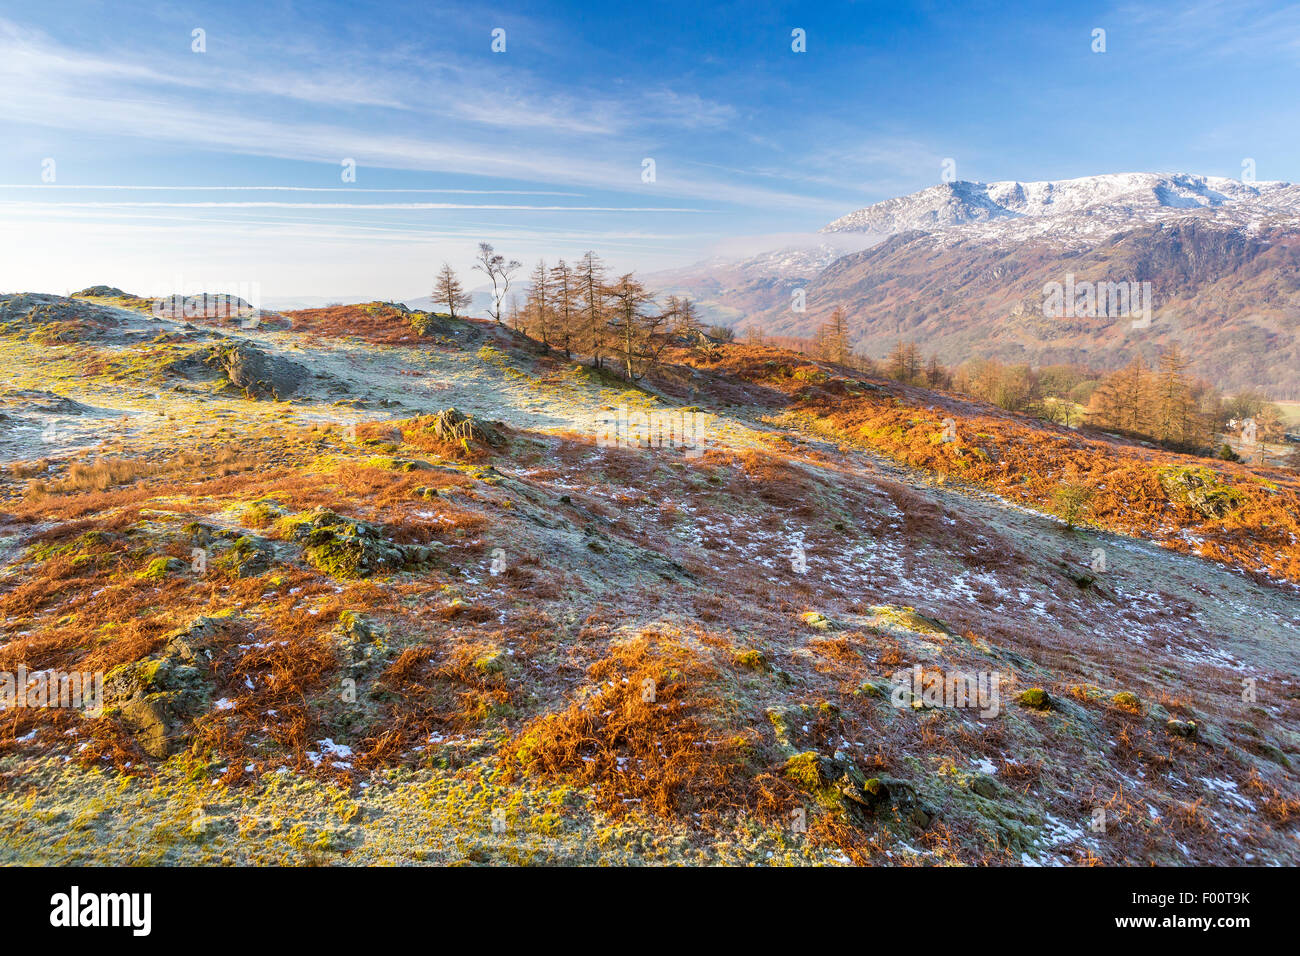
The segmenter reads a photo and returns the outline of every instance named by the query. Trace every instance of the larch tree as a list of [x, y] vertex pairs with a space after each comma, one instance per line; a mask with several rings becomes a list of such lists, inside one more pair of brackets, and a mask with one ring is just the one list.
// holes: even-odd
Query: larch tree
[[1186, 373], [1189, 364], [1176, 345], [1171, 344], [1161, 355], [1154, 381], [1152, 409], [1154, 418], [1152, 434], [1157, 440], [1175, 447], [1197, 446], [1202, 443], [1202, 430]]
[[607, 291], [611, 302], [610, 325], [612, 348], [624, 370], [626, 379], [633, 382], [641, 380], [655, 365], [669, 341], [665, 334], [671, 313], [648, 308], [653, 304], [653, 295], [630, 272], [609, 285]]
[[526, 333], [541, 342], [544, 348], [549, 351], [551, 344], [552, 311], [550, 299], [550, 275], [544, 260], [539, 260], [531, 275], [531, 286], [525, 308], [527, 326]]
[[550, 271], [551, 290], [550, 295], [553, 311], [557, 343], [567, 359], [571, 357], [577, 330], [577, 287], [575, 274], [562, 258]]
[[449, 264], [444, 263], [437, 276], [434, 287], [432, 297], [435, 304], [446, 306], [452, 318], [458, 318], [457, 310], [468, 308], [472, 300], [470, 295], [465, 292], [455, 272]]
[[827, 322], [822, 328], [823, 357], [827, 360], [841, 364], [847, 364], [851, 353], [846, 315], [842, 307], [836, 306]]
[[673, 331], [679, 334], [693, 336], [702, 330], [702, 325], [698, 315], [696, 304], [688, 297], [684, 296], [677, 299]]
[[599, 257], [592, 251], [587, 251], [579, 262], [576, 274], [577, 292], [580, 314], [578, 318], [580, 349], [590, 355], [592, 367], [598, 369], [603, 368], [603, 359], [608, 345], [609, 333], [606, 305], [607, 294], [604, 282], [604, 269]]

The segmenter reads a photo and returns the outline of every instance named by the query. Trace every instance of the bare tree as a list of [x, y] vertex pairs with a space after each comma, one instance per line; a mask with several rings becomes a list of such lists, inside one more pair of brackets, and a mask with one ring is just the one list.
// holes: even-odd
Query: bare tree
[[493, 291], [493, 304], [491, 312], [497, 324], [501, 324], [501, 312], [502, 304], [509, 290], [512, 274], [523, 266], [518, 260], [506, 260], [502, 255], [496, 254], [492, 245], [485, 242], [479, 242], [479, 251], [474, 270], [482, 272], [491, 280]]
[[575, 274], [562, 258], [550, 271], [551, 289], [551, 298], [555, 319], [558, 344], [567, 358], [571, 358], [573, 344], [576, 334], [577, 303], [576, 298], [577, 289]]
[[680, 297], [674, 295], [667, 298], [667, 307], [664, 313], [668, 320], [668, 330], [679, 335], [695, 337], [695, 333], [703, 330], [699, 319], [696, 304], [688, 297], [684, 296]]
[[899, 340], [887, 359], [889, 376], [895, 380], [909, 384], [913, 384], [921, 372], [921, 361], [918, 346], [914, 343], [905, 343]]
[[522, 332], [523, 328], [522, 311], [519, 303], [518, 296], [515, 292], [510, 295], [510, 304], [508, 315], [510, 328], [517, 332]]
[[449, 264], [444, 263], [436, 279], [432, 297], [435, 303], [446, 305], [452, 318], [457, 318], [457, 309], [467, 309], [471, 302], [471, 296], [465, 292], [455, 272]]
[[672, 316], [671, 308], [656, 312], [647, 308], [653, 301], [653, 295], [630, 273], [622, 276], [608, 287], [608, 293], [613, 305], [610, 320], [615, 352], [624, 368], [626, 378], [633, 382], [641, 380], [654, 368], [669, 341], [666, 331]]
[[603, 266], [598, 256], [592, 251], [588, 251], [580, 260], [576, 277], [582, 314], [581, 319], [580, 348], [591, 355], [592, 368], [603, 368], [603, 357], [609, 338], [608, 320], [605, 307], [606, 295]]
[[544, 348], [549, 352], [551, 345], [550, 336], [552, 321], [552, 307], [549, 299], [550, 283], [549, 273], [544, 260], [539, 260], [531, 276], [532, 286], [529, 293], [525, 309], [528, 324], [526, 328], [527, 333], [541, 342]]

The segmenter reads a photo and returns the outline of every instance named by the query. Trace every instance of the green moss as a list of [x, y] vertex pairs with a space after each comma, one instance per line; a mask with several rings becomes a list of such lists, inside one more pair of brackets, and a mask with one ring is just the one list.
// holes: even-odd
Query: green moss
[[854, 696], [870, 698], [885, 698], [889, 696], [892, 689], [886, 682], [878, 681], [863, 681], [854, 691]]
[[418, 470], [428, 470], [433, 467], [429, 462], [420, 460], [411, 460], [386, 456], [376, 456], [369, 459], [364, 463], [368, 467], [377, 468], [390, 471], [407, 472]]
[[837, 629], [838, 625], [833, 621], [820, 612], [812, 611], [808, 611], [800, 615], [802, 621], [809, 626], [815, 629], [822, 630], [830, 630]]
[[484, 674], [492, 675], [504, 673], [507, 663], [507, 656], [504, 651], [498, 648], [482, 655], [475, 660], [473, 665], [476, 670]]
[[186, 566], [177, 559], [164, 556], [153, 559], [144, 569], [137, 573], [136, 578], [144, 580], [159, 580], [165, 577], [171, 571], [177, 571], [182, 569]]
[[1124, 691], [1116, 694], [1112, 697], [1112, 703], [1120, 709], [1134, 713], [1142, 713], [1142, 705], [1140, 699], [1134, 694], [1130, 692]]
[[1244, 502], [1244, 494], [1236, 488], [1223, 484], [1218, 473], [1204, 466], [1171, 466], [1159, 469], [1157, 473], [1161, 484], [1171, 501], [1189, 508], [1205, 517], [1222, 518]]
[[284, 507], [272, 499], [263, 498], [254, 501], [242, 512], [241, 521], [250, 527], [263, 528], [270, 526], [286, 514]]
[[872, 610], [878, 622], [890, 624], [915, 633], [937, 636], [947, 635], [951, 632], [942, 622], [918, 613], [913, 607], [890, 605], [874, 606]]
[[813, 751], [807, 751], [790, 757], [786, 762], [783, 768], [783, 772], [786, 777], [806, 791], [813, 792], [819, 789], [824, 785], [819, 768], [820, 755]]
[[87, 549], [111, 544], [112, 538], [108, 533], [101, 531], [87, 531], [70, 542], [58, 543], [54, 542], [32, 545], [28, 550], [29, 557], [33, 560], [42, 562], [58, 556], [79, 555]]
[[734, 654], [733, 662], [736, 666], [744, 669], [760, 671], [767, 669], [767, 660], [764, 654], [756, 649], [747, 649]]
[[1051, 709], [1053, 705], [1052, 699], [1048, 693], [1040, 688], [1030, 688], [1017, 695], [1016, 702], [1022, 706], [1028, 708], [1043, 711]]

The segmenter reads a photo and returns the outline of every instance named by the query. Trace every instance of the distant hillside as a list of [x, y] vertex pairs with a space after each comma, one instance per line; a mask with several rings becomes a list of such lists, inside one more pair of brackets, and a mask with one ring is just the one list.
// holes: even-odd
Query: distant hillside
[[716, 257], [682, 268], [648, 274], [645, 279], [658, 293], [687, 295], [696, 300], [701, 316], [710, 323], [735, 324], [755, 313], [789, 307], [794, 290], [806, 287], [809, 281], [841, 256], [871, 245], [875, 240], [827, 236], [826, 240], [811, 245], [789, 246], [739, 259]]
[[[946, 237], [914, 231], [898, 235], [872, 249], [836, 260], [807, 285], [807, 311], [799, 314], [782, 305], [747, 317], [739, 326], [760, 325], [773, 334], [811, 335], [838, 304], [849, 312], [854, 345], [871, 355], [883, 355], [899, 338], [918, 341], [950, 363], [976, 355], [1030, 363], [1081, 362], [1103, 369], [1118, 368], [1140, 354], [1152, 360], [1166, 344], [1177, 343], [1193, 363], [1193, 371], [1226, 389], [1263, 387], [1279, 398], [1300, 397], [1300, 233], [1287, 229], [1260, 229], [1209, 219], [1186, 218], [1123, 230], [1089, 246], [1074, 249], [1046, 239], [1006, 244], [984, 242], [978, 236]], [[1132, 316], [1045, 317], [1044, 285], [1069, 277], [1078, 282], [1149, 282], [1153, 309], [1150, 328], [1135, 328]]]

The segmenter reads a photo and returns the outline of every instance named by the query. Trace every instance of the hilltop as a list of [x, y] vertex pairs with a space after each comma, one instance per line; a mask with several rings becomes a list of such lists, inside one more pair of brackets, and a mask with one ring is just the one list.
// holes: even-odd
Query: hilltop
[[[565, 358], [502, 326], [380, 302], [276, 313], [251, 326], [226, 316], [155, 315], [108, 286], [80, 297], [0, 295], [0, 464], [0, 666], [105, 672], [105, 714], [22, 708], [0, 724], [0, 861], [37, 863], [508, 862], [805, 864], [1297, 864], [1300, 756], [1300, 479], [1292, 472], [1183, 457], [759, 346], [675, 343], [639, 385]], [[926, 680], [993, 678], [999, 694], [973, 709], [927, 693]], [[669, 440], [650, 444], [616, 422], [643, 422]]]

